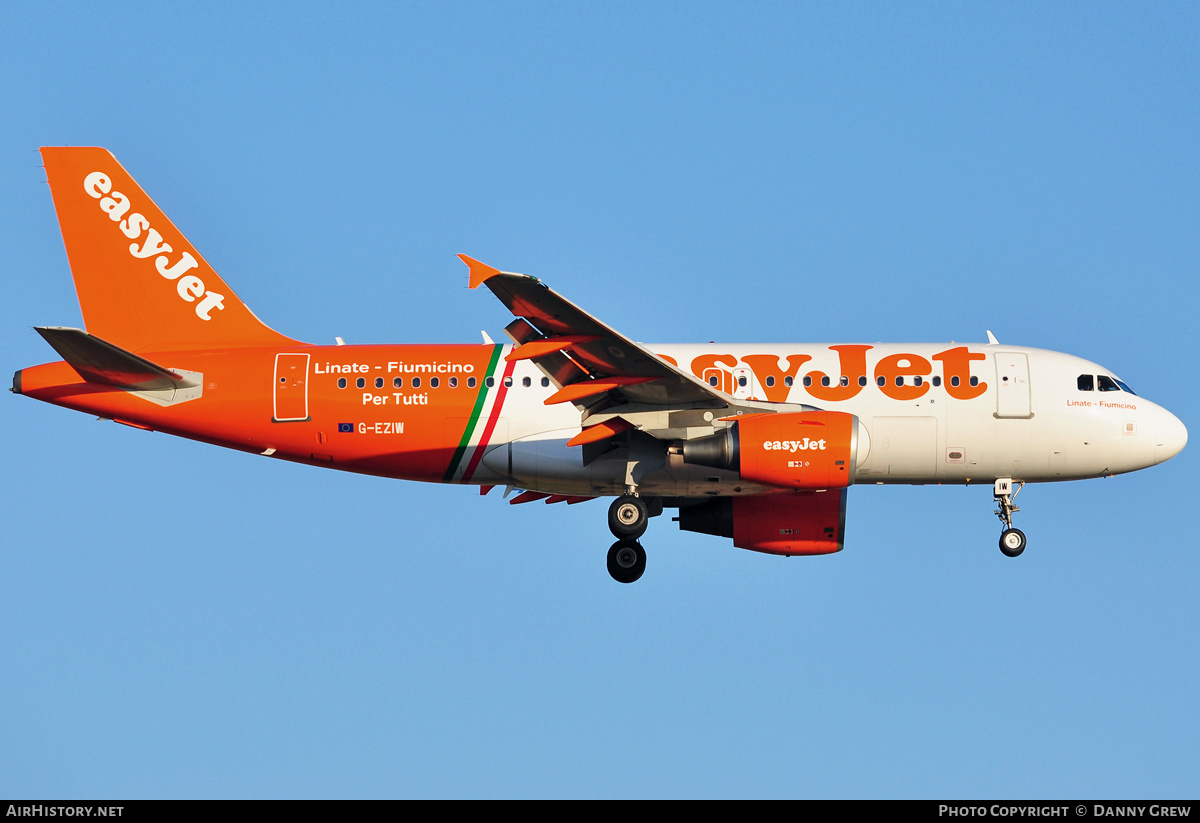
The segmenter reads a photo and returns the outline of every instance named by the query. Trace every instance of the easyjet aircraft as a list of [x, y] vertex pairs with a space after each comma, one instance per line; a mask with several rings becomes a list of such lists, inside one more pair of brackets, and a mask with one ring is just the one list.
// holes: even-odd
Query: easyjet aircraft
[[107, 150], [96, 148], [43, 148], [42, 154], [87, 330], [41, 326], [37, 330], [64, 360], [16, 371], [13, 392], [133, 426], [289, 461], [392, 478], [504, 488], [513, 502], [569, 503], [614, 496], [607, 520], [617, 540], [608, 551], [608, 571], [622, 583], [640, 578], [647, 558], [639, 541], [651, 518], [672, 507], [682, 529], [730, 538], [737, 547], [781, 555], [827, 555], [843, 548], [848, 486], [857, 483], [992, 483], [1003, 527], [999, 548], [1010, 557], [1023, 552], [1027, 538], [1012, 525], [1014, 498], [1024, 483], [1089, 478], [1148, 468], [1177, 454], [1187, 442], [1186, 428], [1170, 412], [1138, 396], [1108, 368], [1070, 355], [989, 341], [986, 345], [938, 344], [650, 345], [637, 344], [528, 275], [499, 271], [463, 255], [472, 289], [484, 284], [516, 317], [504, 330], [511, 342], [449, 345], [311, 345], [282, 336], [259, 321]]

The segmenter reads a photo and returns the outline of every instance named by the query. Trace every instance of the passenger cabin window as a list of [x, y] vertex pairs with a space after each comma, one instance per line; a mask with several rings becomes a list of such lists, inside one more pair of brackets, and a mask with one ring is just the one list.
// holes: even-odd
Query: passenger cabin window
[[858, 385], [861, 387], [865, 387], [867, 384], [867, 378], [864, 376], [859, 376], [858, 381]]
[[453, 376], [448, 379], [448, 384], [450, 388], [457, 388], [458, 384], [458, 377]]
[[1120, 388], [1112, 378], [1106, 375], [1098, 375], [1098, 387], [1099, 391], [1103, 392], [1120, 391]]
[[878, 386], [883, 387], [886, 385], [886, 378], [883, 376], [877, 376], [876, 381]]
[[489, 388], [494, 387], [495, 381], [494, 377], [490, 376], [485, 378], [485, 386]]
[[356, 380], [356, 386], [360, 389], [365, 388], [365, 378], [361, 377]]
[[846, 388], [849, 384], [849, 376], [842, 375], [839, 379], [839, 385]]
[[823, 376], [821, 379], [821, 385], [824, 387], [828, 387], [830, 384], [830, 378], [827, 376]]
[[979, 381], [978, 377], [972, 375], [969, 380], [970, 386], [974, 387], [978, 385]]
[[531, 386], [532, 382], [531, 378], [527, 376], [522, 379], [522, 386], [527, 388]]
[[472, 376], [468, 378], [467, 383], [468, 388], [475, 388], [477, 384], [476, 378]]
[[958, 387], [960, 384], [960, 377], [957, 375], [952, 375], [950, 382], [952, 387]]
[[1094, 380], [1093, 375], [1089, 374], [1078, 375], [1077, 382], [1078, 391], [1094, 391]]
[[710, 386], [716, 387], [718, 384], [718, 378], [716, 375], [712, 375], [707, 379]]
[[513, 383], [512, 376], [504, 377], [503, 383], [505, 387], [511, 387]]
[[375, 388], [380, 389], [384, 388], [384, 378], [380, 377], [377, 377], [374, 382]]
[[935, 375], [932, 379], [932, 383], [934, 387], [940, 387], [941, 383], [941, 377]]
[[794, 383], [794, 378], [791, 376], [785, 376], [784, 383], [785, 387], [792, 387]]
[[548, 388], [550, 385], [550, 381], [548, 377], [543, 376], [541, 379], [541, 386], [544, 388]]
[[399, 377], [395, 377], [393, 380], [393, 388], [399, 389], [403, 387], [403, 378]]
[[812, 380], [810, 376], [805, 376], [803, 379], [803, 386], [808, 387], [812, 385]]
[[768, 375], [765, 380], [765, 385], [769, 388], [774, 387], [775, 383], [775, 377], [772, 375]]
[[738, 383], [739, 387], [745, 387], [747, 384], [747, 378], [744, 376], [739, 376]]
[[347, 379], [344, 377], [339, 377], [337, 383], [338, 389], [345, 389], [347, 386]]
[[440, 385], [440, 381], [438, 377], [432, 377], [430, 380], [430, 388], [436, 388]]
[[419, 388], [421, 385], [421, 377], [412, 377], [411, 384], [412, 388]]

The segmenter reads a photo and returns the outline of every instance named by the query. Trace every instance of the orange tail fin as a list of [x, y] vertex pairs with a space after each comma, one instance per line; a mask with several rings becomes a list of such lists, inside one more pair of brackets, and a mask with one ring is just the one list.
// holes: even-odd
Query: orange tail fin
[[267, 327], [250, 311], [109, 152], [95, 147], [44, 147], [41, 151], [87, 331], [132, 352], [256, 346], [291, 346], [297, 343]]

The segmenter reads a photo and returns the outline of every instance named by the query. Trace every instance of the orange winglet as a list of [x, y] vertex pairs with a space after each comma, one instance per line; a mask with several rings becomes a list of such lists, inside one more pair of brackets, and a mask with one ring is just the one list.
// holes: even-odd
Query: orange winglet
[[531, 502], [545, 498], [550, 496], [548, 494], [534, 491], [524, 491], [508, 502], [512, 505]]
[[569, 440], [566, 445], [570, 447], [603, 440], [632, 428], [633, 424], [621, 418], [615, 418], [585, 428], [582, 432]]
[[576, 335], [563, 335], [554, 337], [529, 341], [513, 349], [505, 358], [506, 362], [531, 359], [548, 354], [554, 353], [577, 344], [585, 343], [600, 339], [598, 336]]
[[491, 267], [464, 254], [459, 254], [458, 256], [469, 268], [469, 288], [474, 289], [491, 277], [500, 274], [500, 270]]
[[565, 402], [571, 402], [625, 386], [641, 384], [656, 381], [658, 377], [615, 377], [584, 380], [563, 387], [544, 401], [545, 406]]

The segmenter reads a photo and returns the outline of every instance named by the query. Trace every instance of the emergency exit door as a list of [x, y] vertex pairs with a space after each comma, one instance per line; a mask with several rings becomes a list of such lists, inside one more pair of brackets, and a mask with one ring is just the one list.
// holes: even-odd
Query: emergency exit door
[[288, 422], [309, 420], [307, 383], [310, 354], [281, 353], [276, 355], [274, 375], [274, 422]]
[[997, 403], [996, 418], [1032, 418], [1028, 358], [1027, 354], [1020, 352], [996, 352], [994, 356], [996, 368]]

